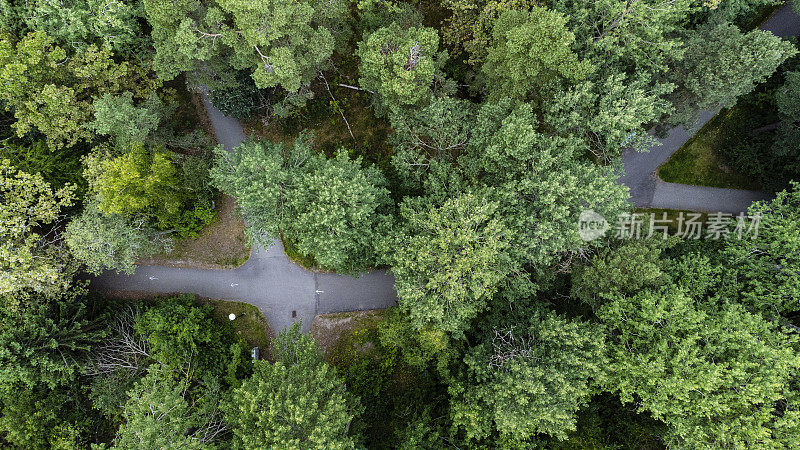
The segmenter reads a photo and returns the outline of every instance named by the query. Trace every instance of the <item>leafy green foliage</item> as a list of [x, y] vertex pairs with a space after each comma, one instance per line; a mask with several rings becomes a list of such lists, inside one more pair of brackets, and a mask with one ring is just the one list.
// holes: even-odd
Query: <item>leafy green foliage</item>
[[143, 142], [158, 126], [160, 119], [158, 112], [154, 110], [154, 106], [135, 107], [131, 92], [125, 92], [118, 96], [106, 94], [95, 100], [93, 104], [95, 119], [90, 125], [97, 133], [113, 137], [118, 144], [130, 144], [136, 142]]
[[76, 187], [75, 194], [76, 198], [80, 198], [85, 190], [85, 181], [82, 177], [81, 153], [79, 149], [73, 148], [50, 149], [43, 140], [38, 140], [31, 143], [24, 142], [18, 143], [7, 141], [0, 146], [0, 159], [6, 159], [19, 171], [34, 175], [40, 174], [43, 180], [55, 188], [60, 188], [70, 184]]
[[0, 295], [7, 295], [26, 289], [54, 294], [62, 292], [69, 286], [72, 270], [69, 262], [48, 233], [47, 228], [59, 219], [62, 208], [69, 206], [73, 200], [74, 185], [67, 185], [55, 191], [39, 174], [31, 175], [14, 169], [7, 160], [0, 160]]
[[782, 446], [794, 439], [787, 431], [798, 426], [796, 413], [787, 416], [788, 423], [781, 419], [781, 410], [794, 408], [790, 390], [791, 377], [798, 369], [798, 360], [794, 348], [798, 337], [786, 334], [774, 324], [744, 310], [741, 306], [732, 304], [704, 308], [682, 291], [666, 288], [658, 291], [644, 291], [632, 297], [620, 297], [600, 309], [598, 315], [611, 330], [611, 386], [619, 392], [624, 402], [638, 401], [639, 410], [647, 410], [670, 426], [669, 443], [694, 447], [747, 446], [757, 445]]
[[431, 88], [437, 75], [437, 66], [446, 55], [438, 55], [439, 39], [436, 30], [425, 27], [414, 27], [403, 29], [396, 22], [375, 31], [359, 44], [358, 55], [360, 59], [359, 70], [359, 83], [362, 88], [372, 91], [377, 95], [376, 101], [381, 111], [391, 110], [405, 106], [419, 106], [428, 102], [432, 94]]
[[763, 82], [783, 62], [797, 52], [794, 46], [767, 32], [756, 30], [743, 34], [733, 24], [722, 23], [713, 26], [709, 25], [698, 30], [686, 44], [694, 51], [687, 52], [675, 74], [682, 83], [689, 98], [678, 102], [678, 115], [683, 107], [688, 111], [694, 111], [698, 106], [705, 109], [713, 109], [725, 105], [730, 106], [734, 104], [737, 97], [752, 91], [756, 84]]
[[302, 253], [310, 255], [323, 267], [343, 272], [358, 273], [375, 263], [374, 240], [381, 224], [387, 220], [385, 216], [389, 202], [388, 191], [383, 187], [386, 183], [381, 173], [372, 167], [362, 168], [361, 159], [351, 160], [342, 149], [335, 158], [326, 159], [324, 155], [314, 153], [309, 139], [301, 135], [290, 149], [277, 143], [247, 141], [230, 153], [218, 149], [216, 165], [212, 171], [212, 178], [216, 186], [236, 198], [240, 209], [248, 220], [248, 233], [252, 239], [265, 245], [270, 245], [272, 239], [282, 235]]
[[658, 119], [670, 109], [670, 103], [660, 96], [672, 91], [674, 85], [659, 83], [652, 87], [649, 79], [641, 77], [632, 78], [624, 74], [610, 74], [604, 80], [592, 81], [585, 81], [554, 97], [545, 107], [545, 122], [560, 132], [574, 135], [585, 141], [585, 145], [593, 156], [603, 161], [617, 159], [625, 148], [633, 148], [638, 151], [644, 151], [657, 142], [646, 130], [650, 123]]
[[139, 143], [133, 143], [127, 153], [114, 158], [97, 159], [93, 158], [87, 159], [87, 173], [92, 191], [97, 195], [98, 207], [104, 214], [117, 214], [127, 217], [141, 214], [153, 219], [164, 229], [180, 215], [182, 203], [179, 195], [177, 170], [168, 153], [162, 149], [150, 149]]
[[82, 371], [89, 351], [105, 334], [98, 326], [98, 322], [89, 309], [89, 300], [84, 290], [79, 287], [54, 295], [26, 294], [13, 299], [6, 297], [0, 299], [0, 384], [0, 388], [9, 389], [18, 386], [32, 387], [42, 385], [52, 388], [73, 382]]
[[373, 242], [381, 226], [388, 218], [382, 216], [390, 201], [383, 176], [375, 167], [362, 168], [360, 158], [352, 161], [342, 148], [334, 158], [326, 159], [322, 156], [314, 156], [304, 165], [305, 175], [297, 177], [287, 203], [292, 212], [292, 218], [288, 228], [284, 230], [284, 236], [296, 243], [300, 251], [312, 255], [319, 264], [342, 272], [357, 273], [364, 270], [375, 261]]
[[414, 191], [421, 191], [428, 174], [435, 170], [436, 164], [452, 165], [467, 145], [474, 118], [474, 109], [471, 102], [446, 97], [433, 99], [430, 104], [418, 109], [406, 109], [390, 113], [389, 118], [395, 133], [389, 138], [396, 151], [392, 157], [392, 164], [407, 187]]
[[548, 134], [538, 129], [539, 122], [530, 104], [515, 105], [507, 99], [496, 103], [486, 103], [479, 112], [469, 145], [458, 162], [472, 183], [494, 187], [500, 198], [499, 214], [512, 232], [507, 234], [512, 257], [520, 265], [528, 265], [538, 272], [553, 262], [558, 253], [597, 244], [584, 242], [577, 233], [578, 218], [583, 210], [591, 209], [606, 217], [613, 218], [626, 209], [627, 188], [616, 183], [617, 177], [610, 168], [598, 166], [578, 159], [584, 152], [583, 142], [575, 138]]
[[5, 390], [0, 396], [3, 405], [0, 411], [0, 430], [3, 434], [4, 443], [10, 444], [16, 448], [37, 449], [64, 449], [84, 447], [88, 441], [86, 432], [90, 421], [85, 406], [75, 401], [77, 396], [76, 389], [60, 389], [52, 390], [41, 387], [19, 387]]
[[142, 218], [133, 218], [129, 219], [117, 214], [104, 214], [93, 203], [86, 207], [83, 213], [72, 220], [65, 229], [64, 240], [72, 255], [84, 264], [90, 273], [98, 275], [105, 270], [114, 270], [118, 272], [134, 273], [137, 260], [171, 248], [171, 239], [147, 226]]
[[422, 199], [407, 199], [400, 207], [401, 224], [389, 244], [391, 253], [391, 270], [395, 277], [399, 307], [407, 313], [414, 328], [418, 330], [429, 329], [461, 335], [475, 316], [485, 308], [486, 303], [506, 276], [515, 270], [506, 251], [508, 231], [496, 213], [499, 205], [487, 195], [466, 193], [439, 206]]
[[796, 180], [800, 179], [800, 156], [797, 151], [800, 147], [800, 107], [800, 71], [785, 72], [785, 84], [775, 93], [775, 101], [781, 122], [776, 135], [775, 140], [770, 149], [768, 161], [778, 168], [776, 172], [782, 174], [778, 178]]
[[[406, 448], [414, 448], [413, 443], [426, 442], [431, 449], [441, 445], [443, 432], [440, 428], [444, 421], [431, 417], [434, 406], [438, 407], [436, 418], [443, 416], [442, 410], [446, 405], [446, 394], [432, 370], [425, 366], [408, 366], [401, 354], [401, 349], [391, 343], [384, 345], [383, 331], [387, 321], [374, 317], [359, 321], [357, 327], [340, 335], [334, 347], [328, 350], [326, 359], [339, 370], [349, 392], [361, 399], [364, 409], [364, 413], [355, 418], [351, 428], [352, 432], [363, 436], [363, 443], [366, 448], [398, 448], [398, 440], [406, 442]], [[386, 312], [394, 322], [399, 316], [397, 307]]]
[[606, 297], [612, 295], [629, 295], [637, 292], [644, 288], [655, 288], [668, 283], [670, 279], [665, 266], [666, 262], [662, 260], [662, 250], [666, 246], [664, 242], [659, 240], [634, 240], [625, 242], [618, 246], [604, 249], [594, 256], [588, 265], [576, 268], [572, 273], [572, 281], [571, 296], [587, 303], [595, 308], [601, 305]]
[[581, 62], [571, 48], [575, 38], [566, 26], [567, 20], [563, 15], [535, 5], [530, 13], [516, 10], [507, 11], [500, 15], [493, 25], [493, 44], [489, 47], [486, 62], [481, 66], [494, 97], [504, 96], [524, 99], [530, 94], [541, 94], [543, 90], [562, 79], [572, 81], [579, 80], [585, 77], [592, 68], [586, 61]]
[[[139, 5], [135, 2], [127, 2], [123, 0], [71, 0], [56, 2], [48, 0], [35, 0], [22, 3], [15, 8], [7, 2], [0, 3], [0, 13], [9, 20], [18, 20], [17, 26], [30, 30], [43, 31], [52, 36], [61, 44], [66, 44], [74, 48], [82, 49], [89, 45], [108, 46], [118, 53], [123, 54], [127, 57], [134, 56], [134, 52], [141, 51], [145, 40], [138, 22], [140, 15]], [[4, 30], [19, 35], [16, 30], [9, 30], [9, 25], [3, 26]]]
[[454, 426], [462, 429], [468, 440], [486, 438], [496, 429], [503, 440], [524, 441], [540, 433], [556, 436], [562, 439], [576, 428], [576, 413], [597, 390], [597, 386], [605, 380], [605, 368], [607, 360], [603, 333], [596, 325], [566, 320], [553, 313], [534, 309], [529, 321], [518, 328], [513, 326], [496, 330], [480, 344], [470, 349], [464, 360], [465, 374], [461, 380], [449, 386], [454, 397], [452, 408]]
[[243, 70], [241, 71], [236, 71], [232, 81], [216, 83], [220, 86], [214, 86], [209, 92], [209, 96], [212, 104], [225, 114], [241, 120], [245, 120], [251, 117], [265, 107], [268, 99], [267, 94], [263, 89], [258, 89], [247, 71]]
[[760, 202], [753, 205], [747, 213], [752, 216], [760, 216], [757, 236], [753, 238], [753, 233], [745, 234], [747, 230], [743, 230], [742, 240], [734, 238], [727, 240], [724, 252], [724, 263], [727, 268], [724, 287], [731, 295], [768, 314], [793, 312], [800, 309], [800, 221], [800, 188], [795, 184], [792, 190], [778, 193], [777, 198], [769, 202]]
[[43, 31], [34, 31], [15, 44], [7, 39], [0, 39], [0, 97], [9, 111], [13, 110], [16, 121], [13, 125], [18, 135], [22, 136], [35, 128], [46, 136], [48, 144], [54, 148], [71, 145], [90, 139], [90, 134], [85, 126], [92, 114], [92, 96], [121, 92], [131, 87], [139, 95], [153, 87], [146, 83], [140, 83], [141, 74], [127, 62], [115, 63], [110, 48], [91, 45], [73, 55], [57, 45], [52, 37]]
[[298, 326], [282, 332], [275, 346], [276, 363], [271, 364], [264, 361], [255, 361], [253, 375], [232, 391], [231, 400], [224, 405], [225, 418], [234, 433], [234, 444], [246, 448], [315, 448], [355, 448], [355, 442], [347, 432], [349, 424], [361, 410], [358, 400], [349, 394], [333, 369], [321, 360], [318, 349], [310, 338], [300, 334]]
[[134, 326], [135, 330], [147, 340], [153, 359], [174, 370], [183, 370], [189, 373], [185, 376], [201, 379], [206, 375], [222, 376], [227, 372], [230, 359], [230, 348], [234, 343], [229, 328], [220, 326], [214, 320], [210, 305], [196, 306], [192, 295], [185, 295], [164, 300], [157, 306], [147, 309], [137, 320]]
[[530, 0], [483, 0], [479, 1], [463, 0], [443, 0], [443, 6], [452, 11], [452, 15], [448, 17], [442, 29], [443, 37], [450, 47], [454, 47], [455, 53], [468, 52], [468, 62], [474, 66], [479, 66], [485, 61], [488, 49], [492, 40], [492, 32], [495, 21], [500, 15], [507, 11], [529, 11], [537, 2]]
[[171, 79], [183, 72], [201, 68], [204, 62], [229, 70], [230, 68], [248, 70], [258, 88], [278, 86], [293, 94], [308, 85], [331, 57], [336, 41], [346, 39], [343, 21], [347, 12], [345, 1], [324, 2], [318, 0], [298, 2], [282, 0], [266, 0], [255, 2], [240, 0], [217, 0], [207, 5], [191, 0], [176, 2], [160, 0], [146, 0], [144, 4], [148, 20], [153, 28], [153, 36], [156, 52], [154, 67], [162, 78]]
[[125, 420], [115, 440], [115, 447], [127, 449], [159, 449], [176, 446], [189, 449], [208, 449], [215, 448], [212, 444], [217, 435], [223, 431], [224, 427], [219, 421], [219, 413], [216, 409], [219, 399], [214, 397], [213, 391], [207, 391], [205, 396], [190, 403], [187, 381], [179, 377], [165, 366], [155, 364], [148, 369], [148, 373], [129, 391], [123, 414]]

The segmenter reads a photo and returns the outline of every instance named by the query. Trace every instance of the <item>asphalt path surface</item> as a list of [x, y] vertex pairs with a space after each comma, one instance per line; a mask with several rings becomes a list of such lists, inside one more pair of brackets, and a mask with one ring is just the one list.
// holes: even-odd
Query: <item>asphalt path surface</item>
[[[213, 270], [148, 266], [139, 266], [133, 275], [119, 274], [108, 272], [92, 280], [92, 287], [97, 290], [118, 293], [137, 293], [160, 294], [193, 293], [199, 296], [224, 300], [247, 302], [259, 308], [275, 332], [302, 320], [302, 329], [307, 332], [316, 314], [385, 308], [395, 304], [397, 297], [392, 276], [384, 271], [375, 271], [356, 277], [343, 275], [311, 272], [296, 265], [287, 258], [280, 241], [276, 241], [267, 249], [255, 245], [248, 261], [240, 267], [230, 270]], [[764, 193], [672, 184], [656, 179], [655, 170], [662, 164], [692, 136], [682, 128], [674, 128], [660, 144], [643, 153], [624, 152], [623, 159], [625, 173], [619, 180], [630, 188], [632, 202], [637, 206], [710, 211], [737, 212], [745, 210], [752, 201], [765, 198]], [[243, 128], [235, 119], [225, 116], [203, 96], [218, 142], [229, 151], [245, 140]], [[761, 27], [783, 37], [792, 36], [800, 33], [800, 18], [785, 5]], [[703, 111], [698, 129], [715, 114], [711, 111]]]

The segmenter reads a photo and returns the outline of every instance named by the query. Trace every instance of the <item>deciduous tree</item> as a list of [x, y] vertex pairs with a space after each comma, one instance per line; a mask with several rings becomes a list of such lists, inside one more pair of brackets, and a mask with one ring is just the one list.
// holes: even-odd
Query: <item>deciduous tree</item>
[[213, 449], [215, 441], [226, 428], [221, 419], [221, 414], [217, 409], [219, 393], [207, 392], [204, 398], [193, 399], [188, 382], [178, 376], [165, 366], [154, 364], [148, 369], [148, 373], [129, 391], [123, 414], [124, 421], [115, 438], [115, 447], [126, 449], [161, 449], [166, 448]]
[[[674, 287], [653, 291], [645, 291], [631, 297], [620, 297], [600, 309], [598, 315], [609, 328], [611, 339], [610, 387], [619, 391], [624, 402], [637, 402], [641, 410], [647, 410], [656, 418], [664, 420], [670, 427], [669, 444], [681, 446], [714, 448], [723, 447], [783, 446], [795, 439], [784, 431], [798, 428], [797, 400], [791, 389], [791, 382], [799, 367], [796, 351], [797, 337], [785, 333], [775, 325], [735, 304], [702, 306], [683, 291]], [[784, 412], [788, 412], [789, 423], [783, 420]]]
[[531, 312], [530, 321], [517, 327], [511, 326], [495, 330], [479, 345], [470, 349], [464, 359], [464, 376], [449, 387], [454, 398], [452, 407], [454, 425], [463, 430], [468, 440], [486, 438], [496, 430], [504, 441], [523, 441], [540, 433], [552, 435], [564, 440], [568, 432], [576, 430], [576, 413], [598, 390], [599, 383], [605, 381], [606, 352], [604, 336], [600, 328], [593, 324], [566, 320], [553, 313], [536, 309]]
[[465, 193], [438, 206], [423, 198], [405, 200], [400, 209], [401, 222], [386, 251], [390, 252], [391, 270], [395, 277], [395, 287], [398, 293], [400, 309], [408, 313], [412, 326], [418, 330], [429, 329], [461, 336], [471, 322], [486, 306], [487, 301], [506, 277], [517, 269], [508, 256], [509, 232], [498, 212], [499, 204], [487, 193]]
[[0, 295], [7, 295], [24, 290], [31, 290], [35, 292], [56, 294], [64, 291], [71, 282], [72, 269], [68, 258], [57, 245], [56, 231], [52, 228], [61, 217], [61, 209], [71, 205], [74, 198], [74, 186], [68, 185], [55, 190], [38, 175], [32, 175], [15, 170], [7, 160], [0, 160]]
[[64, 240], [73, 256], [85, 265], [90, 273], [97, 275], [106, 270], [120, 271], [133, 274], [137, 260], [171, 248], [172, 240], [163, 233], [159, 232], [148, 225], [142, 216], [129, 218], [116, 214], [104, 214], [93, 204], [88, 204], [82, 214], [72, 220], [65, 229]]
[[486, 76], [490, 91], [496, 97], [504, 96], [523, 99], [532, 94], [540, 95], [544, 89], [562, 80], [573, 81], [584, 79], [591, 69], [591, 65], [586, 61], [581, 61], [571, 48], [575, 39], [574, 35], [567, 27], [567, 17], [543, 7], [533, 6], [530, 12], [512, 10], [502, 13], [494, 23], [492, 31], [493, 40], [482, 68], [483, 72]]
[[360, 59], [359, 70], [359, 83], [362, 88], [374, 92], [377, 96], [376, 100], [380, 112], [407, 106], [421, 106], [428, 102], [432, 95], [432, 86], [437, 75], [438, 64], [447, 54], [439, 55], [439, 38], [435, 29], [424, 27], [401, 28], [399, 24], [393, 23], [375, 31], [359, 44], [357, 53]]
[[255, 362], [253, 375], [232, 391], [231, 400], [224, 405], [225, 419], [233, 431], [235, 444], [243, 448], [320, 449], [342, 449], [355, 448], [355, 440], [348, 433], [349, 424], [361, 410], [358, 399], [352, 397], [336, 374], [334, 369], [321, 360], [318, 349], [310, 337], [300, 334], [298, 326], [282, 331], [277, 343], [275, 364], [262, 361]]

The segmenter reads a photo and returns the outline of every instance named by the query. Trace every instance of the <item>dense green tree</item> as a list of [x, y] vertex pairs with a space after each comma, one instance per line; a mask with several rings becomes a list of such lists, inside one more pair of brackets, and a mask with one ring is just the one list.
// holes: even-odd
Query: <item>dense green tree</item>
[[452, 165], [467, 145], [474, 118], [474, 108], [471, 103], [465, 100], [457, 100], [450, 97], [435, 98], [430, 104], [418, 109], [406, 109], [390, 113], [389, 118], [395, 133], [389, 137], [395, 149], [392, 159], [392, 164], [408, 188], [419, 191], [427, 175], [433, 170], [431, 166], [439, 164]]
[[125, 92], [120, 95], [105, 94], [93, 102], [95, 120], [89, 124], [97, 133], [113, 137], [117, 144], [129, 144], [135, 142], [143, 142], [157, 127], [161, 118], [152, 104], [141, 107], [135, 107], [133, 100], [132, 92]]
[[498, 212], [511, 231], [509, 249], [517, 264], [527, 265], [540, 274], [559, 257], [598, 243], [586, 243], [580, 238], [576, 224], [583, 210], [592, 210], [613, 222], [620, 212], [627, 210], [627, 188], [618, 184], [616, 175], [609, 167], [601, 167], [579, 159], [586, 151], [585, 142], [572, 136], [563, 137], [538, 130], [539, 122], [532, 107], [527, 104], [515, 105], [507, 99], [496, 103], [487, 103], [479, 112], [469, 145], [458, 162], [473, 183], [494, 187], [501, 199]]
[[250, 239], [264, 246], [270, 246], [272, 239], [278, 238], [290, 219], [290, 213], [287, 203], [295, 176], [313, 153], [310, 142], [304, 135], [297, 138], [291, 147], [278, 143], [248, 139], [230, 153], [217, 147], [215, 164], [211, 171], [211, 176], [214, 186], [237, 199], [237, 205], [247, 222], [247, 231]]
[[168, 152], [160, 148], [150, 148], [141, 143], [133, 143], [125, 148], [126, 153], [116, 156], [95, 154], [86, 159], [86, 176], [89, 182], [91, 192], [96, 196], [98, 209], [105, 214], [118, 214], [128, 218], [140, 215], [147, 217], [163, 229], [178, 222], [184, 205], [177, 168]]
[[55, 191], [40, 175], [31, 175], [14, 169], [7, 160], [0, 160], [0, 295], [7, 295], [26, 289], [37, 292], [58, 293], [66, 289], [70, 282], [72, 269], [68, 257], [61, 251], [54, 235], [57, 231], [50, 229], [60, 219], [62, 208], [69, 206], [73, 200], [74, 185], [67, 185]]
[[693, 0], [680, 0], [665, 2], [657, 0], [620, 1], [614, 0], [558, 0], [553, 3], [553, 9], [570, 18], [569, 27], [576, 35], [576, 53], [580, 54], [597, 66], [601, 72], [614, 69], [631, 73], [655, 75], [669, 71], [668, 61], [682, 57], [684, 51], [683, 35], [689, 16], [697, 3]]
[[16, 43], [4, 38], [0, 40], [0, 98], [4, 101], [6, 110], [13, 110], [16, 121], [13, 126], [18, 135], [22, 136], [34, 128], [46, 135], [48, 143], [53, 147], [68, 146], [90, 139], [90, 133], [85, 126], [92, 114], [92, 96], [132, 90], [138, 95], [154, 87], [153, 83], [142, 81], [142, 69], [131, 66], [128, 62], [116, 63], [109, 48], [91, 45], [73, 55], [57, 45], [52, 37], [41, 31], [34, 31]]
[[145, 338], [149, 346], [151, 357], [174, 370], [184, 372], [183, 377], [200, 379], [207, 375], [219, 377], [225, 375], [231, 362], [231, 346], [235, 344], [229, 328], [221, 326], [214, 321], [211, 305], [197, 306], [193, 295], [184, 295], [163, 300], [156, 306], [149, 308], [138, 317], [134, 327], [137, 333]]
[[271, 364], [265, 361], [255, 361], [253, 375], [232, 391], [232, 398], [224, 405], [225, 419], [233, 432], [234, 445], [247, 449], [263, 448], [300, 449], [338, 449], [355, 448], [355, 441], [348, 433], [349, 424], [361, 409], [358, 399], [352, 397], [346, 390], [343, 383], [337, 376], [335, 370], [322, 360], [318, 349], [309, 336], [300, 334], [298, 326], [282, 331], [275, 345], [276, 362]]
[[85, 415], [87, 411], [75, 402], [76, 392], [65, 389], [53, 390], [39, 386], [35, 387], [14, 386], [16, 387], [4, 389], [0, 396], [0, 433], [2, 433], [4, 444], [9, 444], [14, 448], [21, 448], [38, 450], [83, 448], [86, 444], [82, 423], [91, 420]]
[[73, 48], [82, 49], [92, 44], [109, 46], [117, 53], [128, 56], [142, 56], [134, 54], [143, 50], [144, 36], [137, 20], [141, 15], [138, 2], [122, 0], [69, 0], [63, 1], [41, 0], [33, 0], [19, 3], [15, 9], [8, 1], [0, 2], [0, 13], [10, 21], [15, 19], [17, 28], [13, 28], [6, 25], [1, 27], [7, 32], [18, 35], [23, 28], [33, 31], [43, 31], [52, 36], [62, 45], [68, 45]]
[[269, 98], [269, 91], [257, 88], [250, 74], [247, 70], [238, 70], [232, 75], [231, 79], [218, 82], [213, 84], [208, 94], [212, 104], [226, 115], [231, 116], [240, 120], [246, 120], [262, 110], [268, 105]]
[[670, 279], [666, 261], [662, 260], [662, 250], [669, 245], [659, 239], [633, 240], [624, 242], [619, 245], [602, 249], [591, 260], [587, 265], [577, 267], [572, 272], [571, 296], [589, 304], [594, 308], [603, 303], [605, 297], [620, 294], [625, 295], [634, 294], [644, 288], [656, 288], [668, 283]]
[[757, 17], [761, 10], [768, 6], [773, 7], [781, 3], [774, 0], [712, 0], [703, 4], [703, 6], [709, 9], [712, 14], [718, 14], [727, 20], [741, 19], [745, 24], [752, 20], [751, 17]]
[[64, 240], [73, 256], [85, 265], [90, 273], [98, 275], [105, 270], [114, 270], [118, 272], [134, 273], [137, 260], [171, 248], [172, 241], [162, 232], [158, 232], [147, 225], [144, 218], [136, 217], [129, 219], [117, 214], [104, 214], [93, 204], [89, 204], [82, 214], [72, 220], [65, 229]]
[[458, 356], [457, 350], [453, 347], [451, 339], [445, 331], [432, 327], [419, 329], [404, 311], [395, 306], [386, 310], [386, 319], [378, 325], [377, 330], [379, 339], [382, 346], [392, 351], [399, 350], [407, 364], [418, 369], [427, 369], [433, 362], [438, 372], [447, 374], [447, 368], [451, 360]]
[[295, 243], [300, 251], [313, 256], [320, 265], [339, 271], [353, 273], [361, 272], [375, 262], [374, 239], [388, 217], [383, 216], [390, 201], [383, 176], [375, 167], [362, 168], [361, 159], [351, 160], [344, 149], [340, 149], [336, 157], [327, 160], [323, 155], [314, 155], [304, 166], [305, 176], [297, 176], [287, 203], [291, 211], [291, 220], [284, 232], [285, 237]]
[[38, 140], [31, 142], [23, 141], [16, 141], [12, 138], [0, 144], [0, 159], [8, 159], [10, 164], [20, 171], [30, 174], [40, 174], [45, 182], [56, 188], [61, 188], [68, 184], [76, 185], [75, 198], [81, 198], [85, 190], [85, 181], [82, 176], [83, 169], [81, 161], [82, 151], [78, 148], [63, 148], [53, 149], [48, 146], [44, 140]]
[[248, 70], [258, 88], [279, 86], [293, 94], [306, 87], [326, 65], [338, 43], [346, 41], [346, 31], [343, 21], [347, 13], [347, 3], [343, 1], [324, 2], [316, 0], [298, 2], [283, 0], [261, 0], [257, 2], [241, 0], [217, 0], [205, 4], [192, 0], [183, 0], [176, 2], [161, 0], [145, 0], [144, 4], [148, 19], [153, 29], [153, 38], [156, 50], [154, 67], [162, 78], [171, 79], [183, 72], [194, 70], [202, 71], [204, 66]]
[[446, 20], [442, 29], [443, 39], [457, 54], [466, 51], [468, 55], [468, 63], [474, 66], [479, 66], [485, 61], [488, 49], [492, 40], [492, 31], [495, 20], [504, 12], [512, 10], [529, 11], [534, 6], [539, 5], [533, 0], [443, 0], [442, 5], [453, 13]]
[[401, 28], [399, 24], [394, 23], [375, 31], [359, 44], [357, 53], [360, 59], [359, 70], [359, 83], [361, 87], [374, 93], [379, 113], [405, 106], [421, 106], [431, 100], [433, 83], [437, 77], [441, 80], [442, 75], [437, 73], [442, 60], [446, 58], [446, 53], [439, 55], [439, 38], [435, 29], [424, 27]]
[[719, 23], [702, 27], [692, 34], [686, 44], [689, 50], [678, 64], [674, 76], [677, 84], [683, 88], [676, 93], [677, 116], [680, 120], [682, 114], [693, 120], [698, 107], [705, 109], [714, 109], [724, 106], [733, 106], [739, 96], [751, 92], [757, 84], [766, 80], [780, 64], [797, 52], [796, 48], [790, 43], [762, 30], [754, 30], [744, 34], [735, 26], [729, 23]]
[[533, 309], [528, 323], [494, 330], [481, 344], [470, 349], [464, 360], [464, 375], [460, 382], [450, 384], [450, 391], [454, 398], [452, 408], [454, 426], [462, 429], [468, 440], [485, 438], [495, 430], [506, 440], [523, 441], [540, 433], [556, 436], [562, 439], [576, 428], [576, 413], [598, 389], [598, 385], [605, 380], [605, 367], [608, 363], [603, 333], [596, 325], [563, 319], [554, 313]]
[[361, 159], [351, 160], [343, 148], [336, 157], [328, 159], [312, 150], [310, 140], [301, 135], [290, 148], [278, 143], [247, 141], [230, 153], [220, 149], [217, 154], [217, 162], [212, 172], [213, 181], [217, 187], [236, 198], [239, 207], [248, 221], [248, 234], [255, 241], [268, 246], [272, 239], [282, 236], [298, 247], [301, 252], [313, 256], [318, 263], [329, 269], [357, 274], [375, 263], [374, 240], [380, 227], [385, 222], [389, 199], [383, 175], [373, 167], [362, 168]]
[[21, 385], [32, 387], [42, 384], [51, 388], [72, 382], [82, 370], [89, 351], [104, 335], [99, 320], [90, 310], [90, 303], [84, 290], [79, 287], [54, 295], [18, 294], [17, 298], [0, 297], [0, 376], [0, 387], [5, 388]]
[[658, 142], [645, 129], [670, 110], [670, 102], [660, 97], [675, 88], [670, 84], [654, 84], [646, 77], [631, 78], [624, 74], [610, 74], [602, 80], [582, 82], [557, 96], [545, 106], [544, 122], [559, 132], [573, 134], [585, 141], [587, 149], [598, 159], [605, 161], [617, 159], [625, 148], [633, 148], [638, 151], [647, 150]]
[[387, 246], [400, 308], [407, 313], [414, 328], [420, 330], [444, 331], [459, 336], [467, 329], [471, 320], [484, 309], [488, 300], [507, 276], [516, 270], [507, 253], [509, 231], [497, 213], [499, 205], [488, 193], [465, 193], [440, 205], [431, 204], [426, 198], [406, 199], [400, 209], [401, 222]]
[[588, 62], [579, 60], [578, 55], [570, 49], [576, 36], [567, 28], [567, 18], [560, 14], [543, 7], [534, 6], [530, 13], [513, 9], [500, 15], [492, 26], [493, 44], [489, 47], [486, 61], [482, 67], [490, 89], [495, 97], [504, 96], [523, 99], [532, 94], [541, 95], [542, 91], [560, 80], [574, 81], [582, 79], [593, 69]]
[[800, 72], [796, 71], [785, 72], [785, 82], [775, 94], [775, 101], [780, 118], [780, 122], [775, 139], [770, 148], [768, 162], [770, 166], [770, 178], [777, 178], [781, 184], [785, 184], [788, 180], [800, 180], [800, 105]]
[[749, 228], [757, 222], [753, 220], [744, 220], [741, 239], [738, 235], [738, 231], [726, 241], [723, 264], [727, 267], [724, 287], [732, 296], [737, 297], [756, 308], [769, 314], [791, 312], [800, 310], [800, 187], [796, 183], [792, 190], [779, 193], [774, 200], [756, 203], [747, 211], [750, 217], [760, 217], [756, 229]]
[[148, 373], [129, 390], [123, 413], [124, 421], [118, 432], [114, 443], [116, 448], [127, 449], [160, 449], [167, 448], [212, 449], [214, 442], [226, 428], [221, 421], [221, 415], [217, 409], [219, 399], [210, 389], [203, 398], [192, 399], [188, 382], [165, 366], [154, 364], [148, 369]]
[[796, 352], [797, 336], [786, 334], [775, 324], [766, 321], [759, 315], [748, 313], [740, 305], [730, 304], [704, 307], [681, 290], [664, 288], [657, 291], [644, 291], [632, 297], [619, 297], [601, 308], [598, 315], [610, 329], [611, 343], [610, 388], [618, 391], [625, 402], [636, 402], [640, 410], [648, 410], [655, 418], [664, 420], [670, 427], [668, 444], [698, 448], [741, 447], [780, 447], [788, 445], [797, 437], [784, 431], [798, 428], [797, 414], [792, 413], [783, 420], [783, 412], [797, 409], [790, 382], [800, 369]]

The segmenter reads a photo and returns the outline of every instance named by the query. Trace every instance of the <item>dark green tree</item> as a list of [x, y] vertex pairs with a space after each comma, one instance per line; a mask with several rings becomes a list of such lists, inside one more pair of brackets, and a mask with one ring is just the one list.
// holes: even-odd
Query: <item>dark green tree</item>
[[601, 308], [597, 315], [609, 328], [611, 343], [610, 388], [619, 392], [624, 402], [637, 402], [639, 410], [646, 410], [670, 426], [667, 444], [697, 448], [785, 446], [795, 439], [790, 433], [798, 428], [797, 399], [791, 384], [800, 366], [796, 352], [797, 336], [786, 333], [776, 325], [736, 304], [703, 305], [679, 289], [667, 287], [656, 291], [644, 291], [632, 297], [619, 297]]
[[553, 313], [534, 308], [530, 313], [530, 322], [521, 325], [495, 329], [478, 345], [470, 349], [464, 359], [464, 375], [448, 387], [453, 397], [452, 411], [454, 426], [462, 430], [468, 440], [479, 440], [489, 436], [496, 431], [503, 441], [524, 441], [541, 433], [564, 439], [567, 433], [576, 429], [576, 414], [599, 389], [600, 384], [604, 382], [607, 360], [604, 336], [600, 328], [593, 324], [567, 320]]
[[254, 362], [254, 374], [244, 381], [241, 386], [233, 389], [230, 401], [224, 404], [225, 419], [233, 432], [234, 444], [242, 448], [323, 449], [335, 448], [344, 449], [356, 447], [354, 438], [348, 434], [349, 423], [361, 412], [359, 401], [348, 393], [332, 367], [322, 361], [319, 349], [310, 337], [300, 334], [298, 325], [281, 332], [275, 344], [276, 363], [261, 361]]

